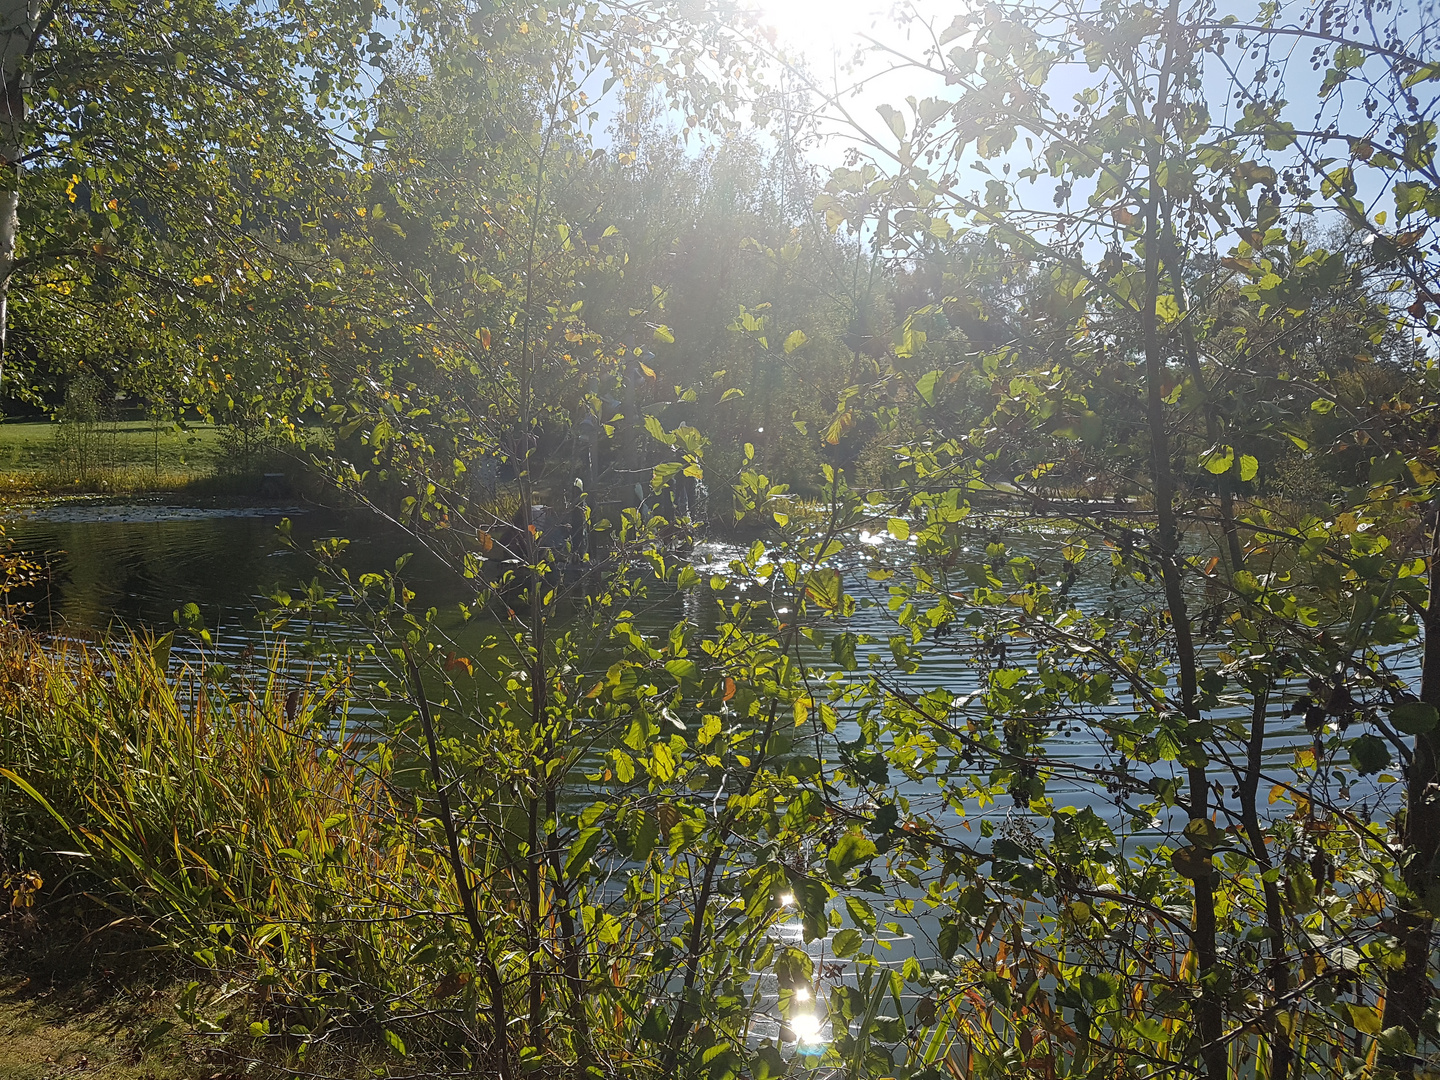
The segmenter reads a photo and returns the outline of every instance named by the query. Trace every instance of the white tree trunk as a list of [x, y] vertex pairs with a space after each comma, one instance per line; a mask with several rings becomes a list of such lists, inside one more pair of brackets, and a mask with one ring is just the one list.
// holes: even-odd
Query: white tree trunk
[[42, 0], [0, 0], [0, 391], [3, 391], [6, 340], [8, 325], [8, 297], [16, 256], [20, 175], [24, 147], [25, 93], [27, 78], [24, 68], [40, 23]]

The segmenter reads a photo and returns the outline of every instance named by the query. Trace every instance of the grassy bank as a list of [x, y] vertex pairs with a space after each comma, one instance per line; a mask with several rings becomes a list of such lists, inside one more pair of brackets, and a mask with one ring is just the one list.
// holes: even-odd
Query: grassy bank
[[267, 495], [263, 479], [268, 472], [284, 472], [293, 484], [304, 482], [296, 462], [269, 445], [249, 445], [233, 431], [207, 423], [182, 427], [136, 420], [83, 425], [44, 421], [0, 422], [0, 499], [28, 496], [93, 493], [136, 494], [155, 492], [184, 492], [197, 495]]
[[207, 424], [184, 429], [141, 421], [102, 423], [82, 431], [80, 426], [42, 421], [20, 422], [0, 422], [0, 493], [31, 492], [177, 490], [213, 479], [223, 470], [225, 453], [220, 430]]

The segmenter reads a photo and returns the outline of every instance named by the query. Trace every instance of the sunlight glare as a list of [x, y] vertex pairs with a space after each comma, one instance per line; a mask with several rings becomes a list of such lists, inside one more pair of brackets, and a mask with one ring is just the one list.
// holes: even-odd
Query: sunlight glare
[[795, 1040], [798, 1046], [813, 1046], [819, 1044], [822, 1024], [818, 1016], [812, 1012], [799, 1012], [791, 1015], [789, 1025], [795, 1036]]
[[774, 28], [777, 46], [788, 51], [801, 53], [813, 64], [821, 66], [837, 51], [846, 58], [860, 42], [856, 35], [872, 31], [884, 19], [890, 5], [886, 0], [759, 0], [756, 13], [761, 27]]

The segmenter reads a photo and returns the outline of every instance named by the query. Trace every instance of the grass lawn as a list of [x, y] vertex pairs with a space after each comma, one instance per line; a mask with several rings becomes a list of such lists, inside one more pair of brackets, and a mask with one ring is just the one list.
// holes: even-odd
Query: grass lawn
[[0, 422], [0, 494], [96, 491], [131, 492], [181, 489], [216, 476], [224, 454], [219, 427], [200, 424], [185, 430], [141, 420], [97, 424], [83, 432], [75, 426], [42, 421]]

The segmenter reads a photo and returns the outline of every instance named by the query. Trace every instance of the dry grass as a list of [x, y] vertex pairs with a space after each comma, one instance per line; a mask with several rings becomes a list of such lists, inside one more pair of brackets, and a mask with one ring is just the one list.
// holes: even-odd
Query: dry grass
[[[136, 640], [94, 648], [39, 640], [11, 628], [0, 631], [0, 879], [33, 872], [44, 882], [0, 919], [0, 929], [25, 921], [35, 934], [83, 939], [87, 950], [107, 948], [131, 959], [143, 952], [196, 988], [184, 1025], [238, 1057], [285, 1058], [309, 1037], [346, 1048], [341, 1061], [359, 1060], [387, 1046], [385, 1032], [367, 1018], [378, 1009], [405, 1025], [404, 1014], [388, 1004], [406, 998], [426, 1005], [440, 972], [412, 960], [418, 939], [431, 930], [416, 916], [455, 907], [452, 882], [392, 788], [386, 768], [369, 747], [348, 745], [342, 736], [347, 683], [295, 674], [279, 656], [256, 683], [219, 685], [196, 671], [168, 669], [166, 642]], [[21, 944], [28, 971], [46, 979], [77, 963], [70, 950], [38, 950]], [[67, 1038], [84, 1054], [84, 1026]], [[412, 1045], [423, 1045], [425, 1032], [407, 1025]], [[41, 1025], [27, 1039], [61, 1038]]]

